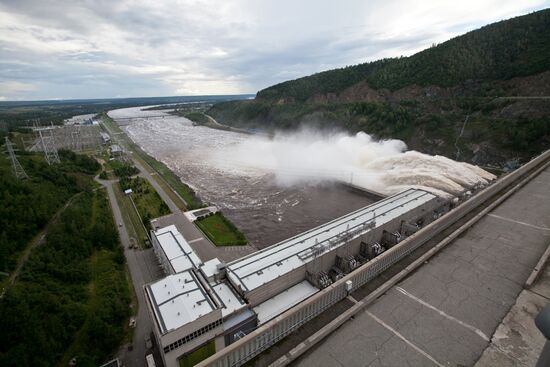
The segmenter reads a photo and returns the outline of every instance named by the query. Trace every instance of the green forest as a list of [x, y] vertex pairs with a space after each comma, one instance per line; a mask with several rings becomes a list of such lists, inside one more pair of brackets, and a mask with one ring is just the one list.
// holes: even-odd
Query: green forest
[[2, 215], [0, 249], [2, 268], [5, 273], [12, 272], [22, 252], [42, 229], [47, 228], [44, 242], [33, 248], [14, 283], [0, 300], [0, 366], [66, 366], [69, 360], [76, 356], [79, 366], [99, 366], [117, 347], [127, 332], [125, 328], [129, 312], [130, 293], [123, 252], [105, 193], [91, 180], [101, 167], [94, 159], [67, 151], [59, 151], [61, 163], [50, 166], [45, 163], [42, 155], [18, 152], [18, 158], [30, 178], [26, 180], [15, 180], [8, 160], [0, 160]]
[[59, 151], [61, 164], [51, 166], [46, 163], [41, 155], [24, 153], [19, 153], [19, 160], [30, 178], [26, 180], [17, 180], [12, 173], [10, 162], [6, 159], [0, 159], [0, 202], [2, 202], [0, 209], [0, 271], [9, 273], [14, 268], [20, 252], [28, 242], [32, 238], [44, 227], [57, 210], [59, 210], [70, 197], [85, 190], [91, 190], [92, 181], [89, 176], [99, 169], [99, 164], [94, 160], [82, 155], [77, 155], [69, 151]]

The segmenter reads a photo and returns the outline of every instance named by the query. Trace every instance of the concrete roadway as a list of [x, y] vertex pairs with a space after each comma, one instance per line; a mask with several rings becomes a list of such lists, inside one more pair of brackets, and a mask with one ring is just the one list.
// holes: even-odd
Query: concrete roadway
[[[494, 332], [517, 300], [526, 280], [550, 242], [550, 167], [540, 174], [444, 249], [431, 260], [341, 327], [295, 362], [297, 366], [473, 366], [486, 348], [502, 337]], [[525, 366], [524, 361], [514, 359], [512, 365]], [[526, 348], [520, 341], [511, 349]]]
[[119, 352], [118, 356], [126, 366], [146, 367], [146, 362], [145, 357], [148, 351], [145, 345], [145, 337], [152, 332], [152, 323], [147, 310], [144, 292], [143, 291], [143, 285], [154, 281], [164, 276], [161, 269], [158, 265], [157, 261], [152, 249], [146, 250], [134, 250], [130, 249], [130, 239], [125, 225], [118, 227], [118, 223], [124, 223], [122, 217], [121, 210], [116, 199], [113, 186], [114, 181], [96, 179], [96, 181], [106, 188], [114, 217], [118, 228], [121, 244], [123, 245], [126, 258], [136, 296], [139, 303], [133, 307], [137, 307], [136, 321], [136, 327], [134, 331], [133, 340], [131, 344], [124, 345]]

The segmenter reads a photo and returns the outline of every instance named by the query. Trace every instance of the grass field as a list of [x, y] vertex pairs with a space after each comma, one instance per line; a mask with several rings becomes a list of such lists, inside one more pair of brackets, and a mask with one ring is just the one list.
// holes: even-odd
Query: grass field
[[228, 219], [224, 217], [222, 213], [218, 212], [207, 217], [195, 221], [195, 223], [216, 246], [240, 246], [248, 244], [244, 236]]
[[128, 232], [129, 236], [135, 240], [137, 245], [141, 248], [145, 247], [144, 239], [147, 235], [145, 231], [143, 223], [142, 223], [129, 198], [121, 191], [118, 183], [113, 185], [113, 186], [117, 202], [121, 209], [121, 214], [123, 218], [124, 224]]
[[171, 213], [168, 207], [164, 202], [159, 195], [148, 181], [141, 177], [136, 177], [128, 180], [129, 186], [132, 190], [131, 197], [136, 206], [141, 218], [145, 220], [146, 218], [151, 219], [159, 217]]

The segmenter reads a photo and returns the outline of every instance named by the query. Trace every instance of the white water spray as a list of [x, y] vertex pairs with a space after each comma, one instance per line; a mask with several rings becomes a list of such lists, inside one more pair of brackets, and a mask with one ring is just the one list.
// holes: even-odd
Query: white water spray
[[211, 164], [223, 171], [251, 174], [274, 174], [278, 185], [290, 185], [302, 182], [343, 181], [388, 195], [413, 187], [427, 190], [442, 196], [453, 196], [474, 186], [486, 184], [496, 177], [478, 167], [466, 163], [462, 163], [440, 156], [432, 156], [414, 151], [406, 151], [406, 144], [399, 140], [388, 140], [376, 141], [366, 133], [360, 132], [353, 136], [342, 133], [325, 134], [308, 130], [303, 130], [293, 134], [278, 134], [272, 139], [255, 136], [240, 143], [214, 152], [209, 158]]

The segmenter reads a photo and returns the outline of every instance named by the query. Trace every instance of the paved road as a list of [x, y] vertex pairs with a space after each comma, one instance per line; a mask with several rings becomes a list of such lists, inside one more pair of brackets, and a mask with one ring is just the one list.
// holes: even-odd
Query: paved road
[[489, 344], [501, 321], [516, 302], [526, 280], [550, 241], [550, 167], [540, 174], [444, 249], [430, 261], [393, 288], [293, 364], [300, 366], [473, 366]]
[[515, 304], [495, 332], [490, 344], [474, 367], [517, 367], [528, 367], [535, 366], [546, 340], [534, 323], [534, 319], [545, 306], [550, 303], [550, 266], [547, 265], [543, 273], [531, 289], [522, 290]]
[[[128, 345], [124, 345], [119, 352], [119, 356], [126, 366], [133, 367], [137, 367], [146, 366], [145, 356], [148, 352], [145, 343], [145, 336], [151, 333], [152, 329], [152, 321], [148, 314], [145, 297], [143, 289], [143, 285], [159, 279], [163, 276], [162, 270], [159, 266], [152, 250], [136, 250], [130, 249], [130, 238], [124, 224], [118, 228], [121, 243], [123, 246], [134, 289], [138, 300], [137, 310], [136, 319], [136, 327], [134, 331], [133, 340], [130, 351]], [[114, 181], [96, 179], [96, 181], [106, 188], [114, 217], [116, 223], [124, 223], [122, 218], [121, 210], [116, 199], [113, 186]]]

